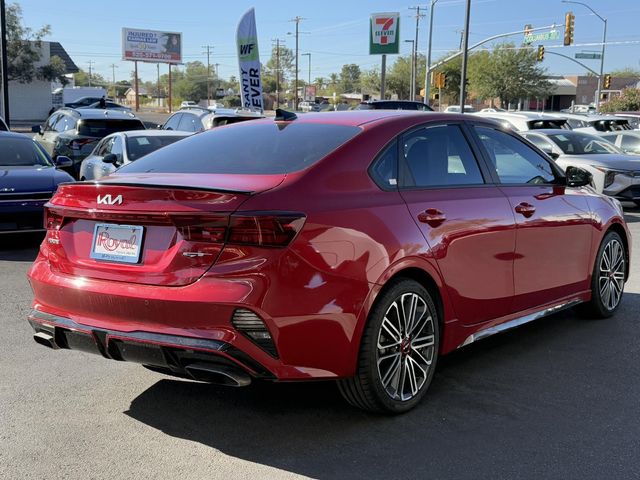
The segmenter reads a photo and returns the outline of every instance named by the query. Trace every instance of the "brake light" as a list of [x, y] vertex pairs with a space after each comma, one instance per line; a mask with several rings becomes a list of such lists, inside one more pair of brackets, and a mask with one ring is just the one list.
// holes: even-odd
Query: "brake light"
[[64, 217], [48, 208], [45, 208], [44, 224], [44, 228], [48, 231], [55, 231], [60, 230], [62, 225]]
[[95, 139], [86, 138], [84, 139], [76, 139], [71, 141], [70, 144], [70, 148], [73, 150], [79, 150], [84, 146], [95, 142]]
[[228, 220], [228, 216], [203, 216], [182, 215], [173, 217], [172, 218], [173, 223], [185, 240], [194, 242], [217, 243], [224, 243], [227, 229]]
[[248, 245], [268, 247], [282, 247], [286, 246], [293, 240], [304, 224], [305, 220], [305, 216], [301, 214], [257, 213], [248, 215], [246, 214], [232, 215], [229, 226], [228, 243], [239, 245]]

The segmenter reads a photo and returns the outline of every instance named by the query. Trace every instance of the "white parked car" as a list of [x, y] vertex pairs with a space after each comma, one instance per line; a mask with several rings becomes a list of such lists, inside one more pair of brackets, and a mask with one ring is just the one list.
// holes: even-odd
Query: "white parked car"
[[187, 132], [159, 130], [140, 130], [114, 133], [101, 140], [89, 156], [82, 161], [79, 176], [79, 180], [97, 180], [112, 173], [118, 168], [172, 143], [173, 143], [192, 134]]
[[[460, 113], [460, 106], [458, 105], [450, 105], [443, 111], [446, 113]], [[477, 111], [470, 105], [464, 105], [464, 112], [467, 113], [474, 113]]]
[[482, 111], [475, 114], [484, 118], [491, 118], [498, 121], [505, 126], [517, 131], [524, 131], [538, 129], [570, 129], [565, 119], [555, 117], [536, 112], [529, 112], [525, 111], [519, 112], [486, 112]]
[[585, 115], [566, 113], [554, 113], [550, 112], [545, 114], [551, 116], [558, 118], [564, 118], [573, 130], [577, 130], [587, 133], [598, 134], [602, 132], [606, 132], [622, 130], [630, 130], [631, 128], [627, 119], [622, 118], [611, 115]]
[[613, 144], [599, 136], [578, 131], [554, 129], [524, 132], [520, 134], [554, 159], [563, 170], [570, 166], [578, 167], [588, 171], [592, 174], [594, 188], [599, 192], [623, 201], [632, 201], [640, 206], [640, 159], [636, 156], [626, 154]]
[[180, 109], [181, 108], [195, 107], [198, 106], [196, 102], [192, 101], [182, 101], [180, 105]]
[[613, 143], [627, 154], [640, 155], [640, 131], [633, 130], [631, 131], [620, 131], [601, 134], [601, 137]]

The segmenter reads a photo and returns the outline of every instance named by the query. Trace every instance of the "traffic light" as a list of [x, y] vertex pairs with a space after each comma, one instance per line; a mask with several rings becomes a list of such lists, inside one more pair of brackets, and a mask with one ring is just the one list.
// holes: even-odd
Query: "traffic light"
[[544, 46], [540, 45], [537, 48], [537, 55], [536, 59], [538, 62], [542, 62], [544, 59], [545, 50]]
[[605, 74], [604, 77], [603, 88], [606, 89], [610, 89], [611, 85], [611, 75], [609, 74]]
[[438, 88], [445, 88], [446, 86], [446, 74], [444, 73], [436, 73], [435, 80], [435, 87]]
[[565, 16], [565, 21], [564, 42], [564, 46], [568, 46], [573, 44], [574, 38], [575, 15], [571, 12], [567, 12]]

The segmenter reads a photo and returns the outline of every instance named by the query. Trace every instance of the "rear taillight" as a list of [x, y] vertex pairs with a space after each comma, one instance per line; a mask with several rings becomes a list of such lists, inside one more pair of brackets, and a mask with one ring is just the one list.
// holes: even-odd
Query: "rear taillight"
[[239, 214], [231, 216], [227, 241], [231, 244], [240, 245], [247, 245], [269, 247], [282, 247], [286, 246], [293, 240], [304, 224], [305, 218], [303, 214], [258, 213], [254, 214]]
[[72, 150], [79, 150], [83, 147], [96, 141], [95, 139], [86, 138], [84, 139], [75, 139], [71, 141], [69, 145]]
[[271, 212], [267, 213], [251, 212], [231, 215], [231, 217], [211, 215], [202, 216], [198, 215], [177, 215], [171, 217], [173, 223], [184, 239], [188, 241], [210, 243], [227, 243], [235, 245], [243, 245], [267, 247], [283, 247], [289, 245], [303, 226], [306, 217], [302, 214], [276, 213]]
[[48, 208], [45, 208], [44, 223], [44, 228], [48, 231], [56, 231], [60, 229], [62, 225], [63, 221], [63, 216], [59, 214]]
[[180, 215], [172, 218], [173, 223], [185, 240], [194, 242], [217, 243], [224, 243], [227, 230], [228, 220], [228, 216], [190, 216]]

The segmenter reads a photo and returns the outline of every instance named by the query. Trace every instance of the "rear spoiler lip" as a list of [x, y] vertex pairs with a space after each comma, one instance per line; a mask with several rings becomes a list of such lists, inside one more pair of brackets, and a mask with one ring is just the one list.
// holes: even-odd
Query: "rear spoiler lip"
[[257, 192], [250, 190], [230, 189], [201, 186], [191, 186], [167, 184], [153, 184], [129, 182], [111, 182], [89, 181], [82, 182], [66, 182], [58, 184], [61, 186], [76, 186], [84, 184], [89, 185], [95, 185], [108, 187], [109, 186], [137, 187], [146, 188], [162, 188], [160, 189], [174, 188], [184, 190], [203, 191], [207, 191], [225, 193], [236, 193], [249, 195], [253, 195]]

